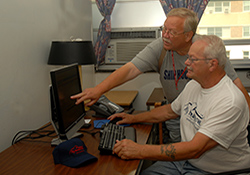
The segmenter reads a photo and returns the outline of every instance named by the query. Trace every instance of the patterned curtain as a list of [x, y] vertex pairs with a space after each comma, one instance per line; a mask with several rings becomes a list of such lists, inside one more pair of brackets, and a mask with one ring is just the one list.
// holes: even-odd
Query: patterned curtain
[[209, 1], [210, 0], [160, 0], [160, 2], [162, 6], [165, 13], [166, 15], [171, 9], [176, 8], [178, 8], [183, 7], [192, 10], [198, 14], [198, 16], [199, 20], [200, 20], [205, 9]]
[[101, 22], [99, 26], [98, 34], [97, 35], [97, 39], [95, 45], [95, 53], [97, 61], [97, 65], [99, 65], [103, 63], [105, 58], [105, 55], [108, 44], [110, 40], [111, 26], [111, 14], [113, 9], [116, 2], [116, 0], [96, 0], [97, 7], [104, 18]]

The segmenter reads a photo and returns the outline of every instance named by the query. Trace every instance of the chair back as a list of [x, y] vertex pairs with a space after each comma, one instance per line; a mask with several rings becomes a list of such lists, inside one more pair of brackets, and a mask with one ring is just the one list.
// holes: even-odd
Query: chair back
[[249, 146], [250, 144], [250, 123], [247, 128], [248, 133], [248, 137], [247, 135]]

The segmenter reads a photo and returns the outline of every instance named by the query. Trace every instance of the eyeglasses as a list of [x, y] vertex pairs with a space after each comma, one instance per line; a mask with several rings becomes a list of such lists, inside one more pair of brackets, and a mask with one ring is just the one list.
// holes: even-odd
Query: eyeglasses
[[202, 60], [206, 61], [204, 60], [212, 60], [212, 58], [207, 58], [201, 59], [189, 57], [187, 58], [190, 64], [191, 62], [191, 64], [195, 61]]
[[165, 34], [165, 33], [169, 33], [167, 34], [171, 37], [174, 37], [178, 35], [180, 35], [185, 33], [187, 32], [184, 32], [178, 33], [168, 29], [163, 26], [160, 27], [161, 31]]

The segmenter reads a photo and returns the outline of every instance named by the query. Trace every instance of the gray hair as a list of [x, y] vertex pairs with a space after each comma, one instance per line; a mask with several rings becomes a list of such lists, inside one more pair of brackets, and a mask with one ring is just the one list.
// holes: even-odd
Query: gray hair
[[197, 29], [198, 23], [198, 19], [197, 14], [193, 11], [186, 8], [175, 8], [171, 10], [167, 15], [167, 17], [174, 16], [175, 16], [179, 17], [184, 18], [186, 19], [184, 23], [184, 32], [187, 32], [192, 31], [194, 36], [194, 33], [195, 35]]
[[222, 39], [215, 35], [200, 35], [196, 34], [193, 39], [193, 42], [200, 40], [201, 40], [207, 43], [209, 45], [205, 47], [204, 52], [204, 57], [206, 58], [210, 58], [217, 59], [220, 66], [224, 68], [227, 60], [226, 51], [224, 43]]

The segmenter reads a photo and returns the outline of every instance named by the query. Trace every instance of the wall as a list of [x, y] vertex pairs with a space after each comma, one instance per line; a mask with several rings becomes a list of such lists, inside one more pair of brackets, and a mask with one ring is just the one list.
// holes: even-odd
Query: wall
[[[149, 72], [151, 73], [146, 73], [142, 74], [134, 79], [120, 86], [113, 89], [114, 90], [136, 90], [139, 92], [133, 104], [133, 106], [136, 110], [140, 110], [143, 111], [147, 110], [146, 102], [154, 88], [161, 87], [161, 84], [159, 78], [159, 74], [157, 73]], [[110, 73], [106, 73], [102, 72], [100, 73], [96, 73], [95, 76], [96, 80], [96, 84], [98, 84], [104, 80]]]
[[[160, 3], [159, 0], [150, 0], [137, 2], [125, 1], [119, 1], [117, 0], [112, 12], [111, 17], [111, 27], [113, 28], [126, 27], [158, 27], [163, 25], [166, 18], [164, 12]], [[98, 9], [95, 3], [92, 4], [93, 22], [93, 28], [99, 28], [99, 26], [100, 22], [103, 18]]]
[[[49, 70], [56, 67], [47, 65], [47, 60], [49, 52], [50, 46], [52, 40], [68, 40], [71, 36], [85, 40], [92, 40], [92, 13], [90, 0], [1, 0], [0, 5], [0, 57], [1, 61], [0, 68], [0, 78], [1, 82], [0, 91], [1, 98], [0, 99], [1, 118], [0, 127], [0, 152], [11, 145], [12, 139], [17, 132], [21, 130], [31, 130], [36, 129], [48, 122], [50, 119], [48, 87], [50, 83]], [[93, 67], [89, 66], [83, 66], [83, 82], [88, 82], [85, 87], [93, 86], [94, 82]]]

